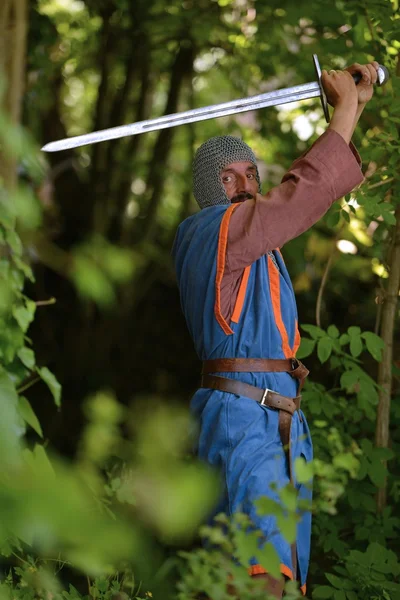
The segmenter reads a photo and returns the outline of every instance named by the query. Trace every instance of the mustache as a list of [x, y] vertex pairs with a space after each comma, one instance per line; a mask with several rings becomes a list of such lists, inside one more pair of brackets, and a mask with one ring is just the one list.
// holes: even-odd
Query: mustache
[[240, 193], [231, 198], [231, 203], [236, 203], [241, 202], [248, 199], [254, 199], [254, 197], [252, 194], [248, 193]]

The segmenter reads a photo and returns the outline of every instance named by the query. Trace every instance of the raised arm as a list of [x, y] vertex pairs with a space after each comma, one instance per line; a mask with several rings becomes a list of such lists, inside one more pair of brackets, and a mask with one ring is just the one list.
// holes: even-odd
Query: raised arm
[[[353, 146], [349, 144], [356, 124], [366, 103], [372, 95], [373, 70], [376, 78], [376, 68], [368, 69], [370, 80], [356, 86], [349, 71], [323, 72], [323, 82], [328, 98], [334, 109], [331, 122], [327, 130], [304, 155], [295, 161], [284, 177], [281, 184], [271, 190], [265, 195], [257, 194], [256, 200], [246, 200], [233, 212], [229, 227], [227, 251], [227, 259], [231, 270], [242, 269], [256, 260], [268, 251], [282, 246], [308, 229], [324, 215], [333, 202], [349, 192], [362, 182], [363, 176], [360, 167], [360, 160]], [[359, 101], [362, 94], [365, 102]]]

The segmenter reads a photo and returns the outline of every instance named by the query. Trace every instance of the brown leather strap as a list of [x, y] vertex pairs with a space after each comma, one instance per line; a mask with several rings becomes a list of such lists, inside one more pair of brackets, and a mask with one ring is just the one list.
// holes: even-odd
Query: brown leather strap
[[299, 392], [302, 390], [305, 378], [310, 374], [308, 370], [301, 361], [293, 357], [288, 359], [274, 359], [252, 358], [222, 358], [203, 361], [202, 375], [220, 372], [287, 372], [294, 378], [299, 379]]
[[255, 386], [240, 381], [212, 375], [203, 375], [201, 382], [201, 387], [215, 389], [250, 398], [270, 408], [281, 410], [287, 413], [291, 416], [294, 412], [300, 408], [301, 395], [294, 398], [289, 398], [271, 390], [259, 388]]
[[294, 370], [297, 365], [292, 364], [292, 359], [274, 359], [252, 358], [221, 358], [203, 361], [203, 365], [202, 374], [205, 374], [219, 372], [289, 372]]

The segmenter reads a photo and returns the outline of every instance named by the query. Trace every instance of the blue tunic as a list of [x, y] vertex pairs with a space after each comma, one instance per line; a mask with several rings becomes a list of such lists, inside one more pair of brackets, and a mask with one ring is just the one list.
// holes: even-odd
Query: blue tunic
[[[236, 302], [230, 321], [226, 321], [221, 312], [220, 295], [226, 260], [227, 237], [230, 218], [237, 205], [225, 205], [206, 208], [185, 220], [178, 228], [173, 252], [183, 312], [198, 355], [201, 360], [220, 358], [262, 358], [281, 359], [295, 356], [299, 343], [296, 302], [290, 279], [280, 252], [275, 250], [272, 257], [266, 254], [244, 269]], [[249, 514], [255, 524], [274, 545], [280, 557], [282, 573], [292, 578], [293, 570], [290, 545], [277, 530], [276, 517], [257, 515], [253, 501], [263, 495], [278, 500], [277, 494], [271, 488], [271, 484], [281, 487], [289, 483], [289, 468], [278, 430], [278, 411], [262, 406], [253, 400], [225, 392], [200, 388], [191, 400], [191, 410], [200, 423], [198, 446], [199, 457], [220, 470], [224, 480], [224, 492], [217, 510], [231, 514], [238, 510]], [[268, 388], [290, 397], [297, 396], [297, 381], [287, 373], [250, 373], [218, 373], [222, 376], [240, 380], [261, 388]], [[296, 412], [293, 417], [291, 432], [292, 459], [302, 456], [309, 462], [312, 458], [312, 445], [305, 417]], [[298, 526], [297, 539], [298, 570], [301, 586], [305, 584], [309, 560], [311, 520], [311, 513], [304, 513]], [[311, 499], [311, 487], [296, 483], [300, 498]], [[252, 573], [261, 572], [255, 562]]]

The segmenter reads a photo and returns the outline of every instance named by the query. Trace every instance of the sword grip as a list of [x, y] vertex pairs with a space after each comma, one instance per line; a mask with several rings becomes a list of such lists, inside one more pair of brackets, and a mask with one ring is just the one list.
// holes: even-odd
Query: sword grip
[[[384, 85], [387, 82], [390, 77], [388, 69], [383, 65], [379, 65], [377, 71], [378, 78], [376, 84], [374, 85], [380, 86]], [[362, 74], [359, 72], [352, 74], [353, 80], [354, 80], [356, 85], [360, 82], [362, 78]]]

